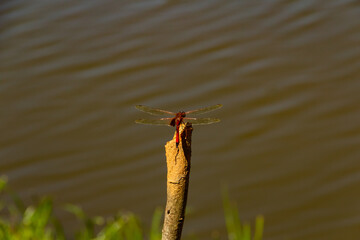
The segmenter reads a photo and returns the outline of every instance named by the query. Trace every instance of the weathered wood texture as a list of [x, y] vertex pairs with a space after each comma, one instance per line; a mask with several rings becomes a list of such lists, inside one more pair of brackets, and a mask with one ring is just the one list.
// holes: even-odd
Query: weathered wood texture
[[189, 180], [191, 161], [191, 143], [192, 127], [190, 123], [180, 125], [180, 140], [178, 148], [176, 146], [176, 142], [175, 137], [165, 145], [167, 168], [167, 199], [165, 211], [164, 222], [162, 233], [162, 240], [180, 240], [184, 222]]

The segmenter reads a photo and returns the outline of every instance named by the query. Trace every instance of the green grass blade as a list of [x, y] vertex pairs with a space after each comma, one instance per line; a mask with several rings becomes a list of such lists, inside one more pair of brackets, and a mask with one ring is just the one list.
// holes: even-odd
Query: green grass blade
[[228, 234], [228, 239], [231, 240], [241, 240], [242, 233], [242, 229], [238, 215], [236, 206], [230, 202], [229, 196], [228, 192], [226, 188], [224, 188], [223, 193], [223, 205], [225, 216], [225, 221]]
[[262, 240], [263, 236], [264, 222], [264, 216], [260, 215], [258, 217], [257, 215], [255, 226], [254, 240]]
[[0, 194], [3, 190], [4, 191], [5, 188], [7, 184], [7, 178], [4, 176], [0, 176]]
[[125, 216], [126, 220], [126, 226], [124, 229], [125, 240], [143, 240], [142, 230], [136, 217], [132, 214], [127, 214], [129, 215]]
[[153, 215], [151, 228], [149, 236], [150, 235], [149, 239], [152, 240], [161, 240], [161, 235], [162, 237], [161, 230], [161, 224], [163, 209], [159, 207], [157, 208], [156, 208]]
[[251, 228], [250, 224], [245, 223], [243, 226], [243, 234], [241, 238], [241, 240], [251, 240]]
[[[250, 224], [241, 224], [238, 208], [235, 202], [230, 201], [229, 195], [227, 189], [223, 187], [223, 205], [224, 209], [226, 226], [228, 234], [228, 240], [251, 240], [251, 228]], [[260, 215], [256, 217], [254, 236], [253, 240], [262, 240], [263, 236], [264, 222], [264, 216]]]

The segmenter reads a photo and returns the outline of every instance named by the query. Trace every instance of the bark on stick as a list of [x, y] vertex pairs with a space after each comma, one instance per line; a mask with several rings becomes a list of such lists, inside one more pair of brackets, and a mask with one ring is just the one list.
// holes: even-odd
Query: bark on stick
[[180, 135], [179, 146], [176, 148], [176, 136], [165, 145], [167, 168], [167, 199], [164, 218], [164, 223], [162, 231], [162, 240], [179, 240], [181, 237], [182, 229], [184, 222], [189, 180], [190, 169], [191, 161], [190, 163], [191, 153], [191, 141], [192, 127], [190, 123], [180, 125]]

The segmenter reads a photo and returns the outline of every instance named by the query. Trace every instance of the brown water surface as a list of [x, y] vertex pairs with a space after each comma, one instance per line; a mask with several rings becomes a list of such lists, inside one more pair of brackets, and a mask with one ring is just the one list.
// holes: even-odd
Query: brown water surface
[[[147, 225], [156, 206], [164, 206], [166, 173], [164, 145], [173, 135], [173, 128], [136, 125], [133, 120], [147, 116], [133, 108], [137, 103], [175, 111], [222, 103], [225, 107], [207, 116], [222, 118], [222, 123], [194, 128], [191, 182], [188, 203], [190, 210], [185, 222], [184, 236], [195, 235], [207, 240], [217, 230], [225, 240], [225, 229], [221, 198], [221, 185], [228, 185], [232, 198], [238, 202], [241, 219], [253, 222], [257, 213], [265, 216], [265, 239], [315, 239], [320, 240], [359, 239], [360, 233], [360, 45], [360, 1], [346, 0], [200, 1], [34, 1], [4, 0], [0, 6], [0, 173], [9, 176], [11, 186], [27, 200], [39, 195], [53, 195], [57, 207], [69, 202], [81, 205], [88, 214], [109, 216], [120, 210], [129, 210], [138, 214]], [[60, 213], [69, 235], [74, 229], [74, 217]]]

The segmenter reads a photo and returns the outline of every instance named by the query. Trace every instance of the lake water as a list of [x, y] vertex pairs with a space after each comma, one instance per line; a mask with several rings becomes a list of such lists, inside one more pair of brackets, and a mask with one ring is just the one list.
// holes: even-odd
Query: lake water
[[[139, 215], [145, 226], [149, 226], [153, 211], [158, 206], [165, 206], [166, 190], [166, 170], [164, 145], [174, 134], [174, 128], [137, 125], [133, 120], [149, 116], [133, 108], [136, 103], [175, 111], [192, 109], [220, 103], [225, 107], [205, 116], [222, 118], [220, 123], [206, 126], [194, 126], [192, 149], [192, 164], [188, 204], [189, 211], [184, 226], [184, 237], [194, 235], [207, 240], [216, 233], [227, 239], [221, 199], [221, 186], [228, 186], [231, 198], [238, 203], [241, 219], [252, 223], [258, 213], [265, 216], [265, 239], [315, 239], [319, 240], [360, 239], [360, 209], [360, 1], [343, 0], [203, 1], [35, 1], [4, 0], [0, 6], [0, 174], [8, 175], [11, 186], [28, 202], [35, 196], [52, 195], [57, 209], [69, 202], [81, 205], [89, 215], [110, 216], [121, 210], [131, 211]], [[57, 215], [64, 221], [69, 237], [76, 228], [73, 215], [58, 211]]]

